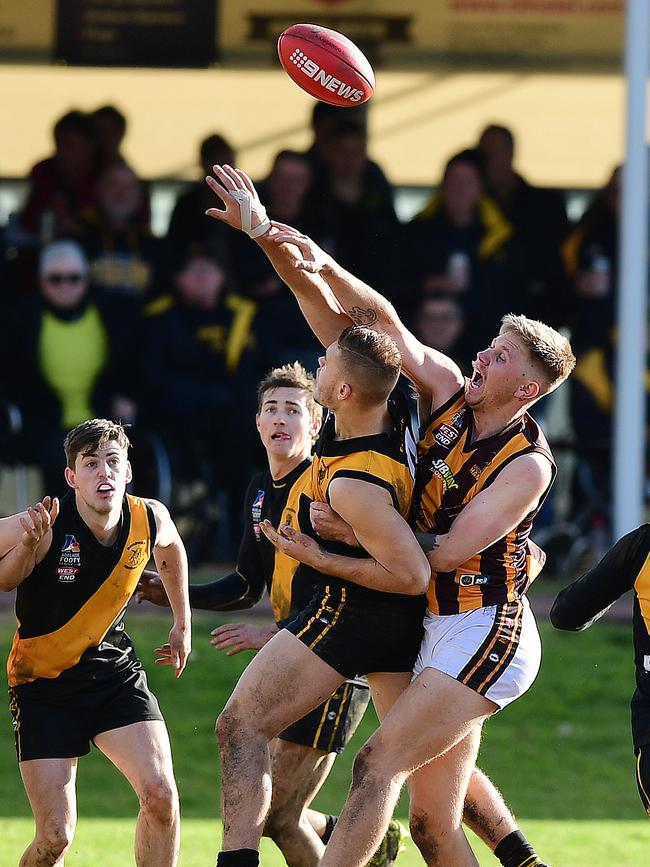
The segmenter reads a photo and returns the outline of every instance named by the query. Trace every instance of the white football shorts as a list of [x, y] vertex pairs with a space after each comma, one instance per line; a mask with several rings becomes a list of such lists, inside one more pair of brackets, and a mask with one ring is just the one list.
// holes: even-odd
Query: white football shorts
[[541, 662], [541, 644], [536, 623], [526, 597], [520, 600], [451, 615], [436, 615], [427, 610], [424, 619], [424, 635], [420, 651], [414, 667], [414, 678], [426, 668], [432, 668], [447, 674], [490, 700], [501, 709], [526, 692], [537, 676]]

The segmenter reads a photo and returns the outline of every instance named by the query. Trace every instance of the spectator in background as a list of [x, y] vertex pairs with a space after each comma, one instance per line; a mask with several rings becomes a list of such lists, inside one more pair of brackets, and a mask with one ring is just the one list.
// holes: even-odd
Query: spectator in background
[[423, 296], [444, 293], [456, 297], [465, 314], [467, 326], [467, 340], [470, 346], [485, 345], [497, 329], [501, 317], [510, 310], [518, 309], [520, 301], [516, 291], [521, 271], [516, 248], [512, 241], [513, 229], [497, 205], [485, 194], [480, 153], [475, 150], [464, 150], [452, 157], [447, 163], [440, 188], [419, 215], [405, 227], [401, 258], [411, 294], [410, 303], [416, 306]]
[[28, 196], [20, 218], [20, 225], [29, 235], [33, 244], [44, 244], [64, 235], [73, 234], [78, 230], [80, 213], [95, 203], [95, 186], [100, 163], [95, 126], [90, 116], [78, 110], [72, 110], [60, 118], [54, 126], [55, 153], [37, 164], [30, 171]]
[[471, 352], [464, 347], [465, 317], [461, 306], [456, 298], [449, 295], [440, 294], [428, 296], [423, 298], [415, 314], [412, 325], [413, 332], [420, 341], [452, 358], [465, 375], [471, 375]]
[[[356, 123], [362, 130], [367, 131], [367, 118], [368, 108], [367, 104], [351, 108], [347, 107], [343, 108], [322, 102], [317, 102], [312, 111], [311, 118], [312, 142], [305, 155], [309, 162], [312, 170], [312, 177], [316, 180], [323, 174], [327, 174], [329, 163], [329, 158], [333, 145], [332, 134], [342, 121]], [[376, 162], [368, 158], [368, 169], [373, 178], [378, 182], [388, 183], [382, 170]]]
[[255, 432], [251, 422], [255, 414], [255, 384], [260, 368], [252, 328], [255, 311], [255, 303], [230, 292], [225, 266], [208, 251], [193, 247], [183, 255], [173, 271], [173, 294], [155, 300], [147, 307], [141, 336], [142, 404], [141, 421], [163, 436], [170, 453], [173, 475], [179, 478], [203, 478], [211, 491], [225, 490], [229, 498], [231, 532], [237, 537], [240, 530], [239, 508], [251, 469], [251, 456], [257, 453]]
[[20, 448], [22, 458], [32, 464], [36, 455], [44, 477], [44, 488], [53, 496], [64, 492], [63, 470], [66, 464], [61, 444], [66, 432], [85, 420], [98, 416], [133, 421], [137, 408], [134, 398], [137, 388], [132, 369], [132, 340], [135, 323], [119, 303], [104, 304], [89, 293], [88, 264], [82, 249], [74, 241], [57, 241], [45, 247], [39, 258], [39, 296], [26, 299], [16, 310], [10, 321], [5, 320], [6, 329], [2, 342], [3, 368], [12, 372], [7, 384], [9, 398], [21, 409], [23, 426]]
[[95, 288], [105, 296], [119, 295], [136, 303], [145, 297], [152, 290], [157, 267], [162, 268], [161, 256], [162, 250], [161, 242], [151, 234], [148, 221], [144, 216], [144, 193], [141, 183], [131, 168], [126, 163], [115, 163], [103, 171], [97, 183], [97, 205], [86, 212], [79, 238], [89, 260], [91, 280]]
[[574, 344], [578, 352], [597, 343], [607, 343], [615, 318], [618, 276], [618, 236], [620, 193], [620, 167], [616, 167], [604, 187], [584, 213], [577, 226], [567, 239], [563, 248], [566, 269], [572, 281], [572, 311], [571, 324]]
[[[570, 414], [577, 447], [577, 458], [573, 483], [573, 516], [581, 524], [588, 522], [592, 530], [604, 527], [608, 535], [610, 531], [610, 504], [612, 500], [611, 479], [611, 452], [613, 429], [613, 416], [616, 384], [615, 377], [615, 359], [617, 347], [616, 333], [613, 328], [604, 339], [594, 330], [591, 345], [583, 350], [578, 358], [570, 390]], [[650, 394], [650, 352], [646, 361], [646, 402]], [[650, 323], [648, 327], [647, 345], [650, 349]], [[646, 478], [650, 479], [650, 466], [646, 470]], [[646, 482], [646, 494], [650, 493], [650, 488]]]
[[530, 317], [542, 320], [555, 326], [567, 323], [563, 302], [566, 296], [566, 276], [560, 248], [568, 234], [569, 228], [563, 196], [558, 191], [534, 187], [514, 169], [515, 141], [512, 131], [504, 126], [491, 124], [484, 129], [479, 138], [478, 148], [484, 162], [486, 190], [497, 203], [511, 224], [523, 258], [523, 292], [519, 297], [518, 310]]
[[[280, 278], [256, 243], [241, 232], [234, 232], [232, 249], [234, 269], [242, 292], [256, 303], [256, 312], [253, 328], [262, 355], [262, 370], [298, 360], [308, 369], [315, 369], [322, 348], [307, 325], [293, 295]], [[272, 219], [302, 228], [306, 227], [305, 202], [312, 180], [309, 163], [303, 154], [289, 150], [282, 150], [275, 156], [269, 176], [259, 185], [260, 195]]]
[[372, 169], [367, 152], [367, 133], [358, 122], [342, 119], [329, 132], [327, 148], [324, 153], [325, 169], [316, 177], [305, 208], [309, 216], [310, 234], [346, 268], [384, 293], [390, 292], [393, 288], [394, 263], [396, 254], [398, 222], [393, 203], [393, 189], [385, 177]]
[[120, 150], [126, 133], [127, 123], [125, 115], [113, 105], [108, 104], [101, 107], [92, 112], [91, 117], [95, 127], [102, 170], [116, 163], [127, 163]]
[[223, 164], [234, 165], [236, 161], [236, 154], [231, 144], [221, 134], [213, 133], [206, 137], [200, 144], [199, 159], [202, 175], [200, 179], [190, 185], [179, 195], [172, 213], [166, 240], [179, 251], [186, 250], [191, 244], [198, 244], [205, 249], [208, 249], [223, 262], [228, 263], [233, 236], [239, 235], [226, 225], [205, 217], [205, 210], [213, 205], [213, 200], [204, 180], [205, 176], [213, 172], [213, 164]]

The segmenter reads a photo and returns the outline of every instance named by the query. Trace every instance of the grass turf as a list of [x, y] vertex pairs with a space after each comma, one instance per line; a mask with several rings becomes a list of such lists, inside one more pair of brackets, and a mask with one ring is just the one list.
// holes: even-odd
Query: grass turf
[[[650, 850], [650, 827], [642, 812], [634, 781], [634, 764], [629, 731], [629, 698], [633, 688], [631, 632], [627, 625], [602, 624], [581, 635], [560, 634], [543, 624], [544, 660], [540, 676], [527, 696], [488, 722], [479, 763], [503, 791], [530, 839], [554, 866], [643, 865]], [[127, 621], [164, 712], [171, 735], [184, 819], [181, 865], [210, 864], [220, 840], [217, 826], [219, 771], [213, 737], [214, 719], [251, 654], [228, 658], [217, 654], [206, 641], [216, 618], [204, 615], [195, 617], [194, 651], [187, 672], [175, 682], [167, 669], [153, 668], [151, 649], [164, 638], [169, 622], [163, 615], [130, 616]], [[78, 786], [80, 821], [73, 851], [65, 863], [87, 867], [106, 863], [107, 846], [114, 865], [130, 864], [136, 800], [128, 785], [95, 750], [80, 762]], [[7, 711], [0, 734], [0, 864], [15, 864], [32, 831], [29, 809], [15, 764]], [[339, 758], [315, 805], [327, 812], [338, 812], [347, 790], [353, 753], [375, 726], [373, 714], [368, 712], [350, 748]], [[7, 616], [0, 621], [1, 648], [6, 654], [14, 624]], [[410, 843], [399, 861], [405, 867], [423, 863]], [[263, 862], [271, 867], [284, 863], [270, 843]], [[480, 843], [475, 844], [482, 864], [496, 863]], [[402, 801], [397, 813], [406, 815], [406, 803]]]

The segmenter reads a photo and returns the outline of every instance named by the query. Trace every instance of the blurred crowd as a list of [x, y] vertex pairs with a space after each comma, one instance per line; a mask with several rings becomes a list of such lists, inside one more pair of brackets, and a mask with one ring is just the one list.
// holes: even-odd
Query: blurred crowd
[[[313, 370], [321, 352], [291, 295], [252, 240], [203, 214], [215, 201], [203, 179], [215, 163], [238, 165], [237, 155], [226, 135], [214, 132], [199, 143], [197, 180], [179, 194], [164, 238], [151, 233], [149, 187], [121, 155], [128, 122], [116, 106], [106, 105], [90, 113], [71, 110], [55, 124], [53, 154], [32, 167], [25, 207], [0, 231], [2, 307], [0, 395], [4, 407], [18, 407], [21, 426], [5, 437], [4, 462], [14, 460], [39, 466], [47, 494], [63, 493], [63, 439], [66, 431], [88, 417], [106, 416], [128, 421], [141, 462], [135, 461], [136, 488], [155, 485], [161, 446], [175, 482], [171, 506], [181, 508], [182, 486], [202, 485], [201, 509], [211, 510], [210, 492], [220, 492], [221, 548], [234, 544], [240, 529], [239, 506], [248, 478], [262, 460], [253, 423], [256, 381], [272, 366], [297, 359]], [[304, 230], [348, 269], [387, 296], [421, 340], [453, 357], [467, 373], [474, 355], [494, 335], [504, 312], [519, 312], [569, 330], [578, 362], [569, 393], [579, 470], [574, 475], [574, 508], [586, 524], [608, 522], [609, 458], [614, 383], [615, 315], [618, 258], [619, 170], [615, 170], [575, 226], [569, 222], [562, 193], [532, 185], [516, 169], [516, 142], [510, 128], [489, 124], [474, 143], [450, 157], [440, 178], [432, 178], [433, 194], [413, 220], [402, 224], [395, 213], [393, 188], [383, 169], [369, 157], [366, 118], [362, 109], [339, 109], [317, 102], [312, 115], [313, 142], [306, 152], [281, 150], [257, 187], [271, 217]], [[202, 555], [228, 555], [208, 548]]]

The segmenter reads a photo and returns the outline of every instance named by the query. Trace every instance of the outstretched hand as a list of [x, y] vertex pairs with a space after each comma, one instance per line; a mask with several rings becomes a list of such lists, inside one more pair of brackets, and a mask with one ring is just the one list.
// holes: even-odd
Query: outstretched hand
[[323, 250], [308, 236], [290, 226], [273, 220], [271, 224], [276, 231], [271, 237], [274, 242], [278, 244], [286, 243], [294, 245], [303, 257], [295, 261], [295, 268], [312, 273], [327, 272], [332, 269], [332, 258]]
[[35, 507], [28, 507], [26, 516], [18, 519], [24, 532], [21, 541], [24, 546], [32, 550], [36, 549], [41, 541], [51, 529], [55, 522], [59, 511], [59, 501], [57, 497], [45, 496], [42, 501], [37, 503]]
[[228, 656], [233, 655], [245, 650], [259, 650], [279, 631], [276, 625], [255, 626], [250, 624], [231, 623], [223, 625], [212, 630], [210, 643], [218, 650], [225, 651]]
[[161, 579], [157, 572], [149, 570], [144, 570], [136, 587], [135, 600], [139, 604], [143, 601], [147, 601], [159, 606], [170, 607], [170, 603]]
[[157, 656], [155, 660], [155, 665], [174, 667], [176, 678], [179, 678], [185, 668], [188, 658], [191, 652], [191, 634], [189, 630], [174, 625], [169, 633], [169, 638], [168, 642], [154, 649]]
[[318, 563], [324, 550], [310, 537], [296, 530], [287, 524], [281, 524], [277, 531], [267, 519], [260, 523], [260, 527], [266, 537], [277, 549], [302, 563], [318, 568]]
[[227, 165], [213, 165], [214, 177], [206, 176], [206, 183], [224, 204], [224, 208], [210, 208], [204, 213], [208, 216], [226, 223], [230, 226], [243, 231], [251, 237], [256, 238], [268, 232], [271, 224], [267, 216], [266, 211], [250, 178], [245, 172]]

